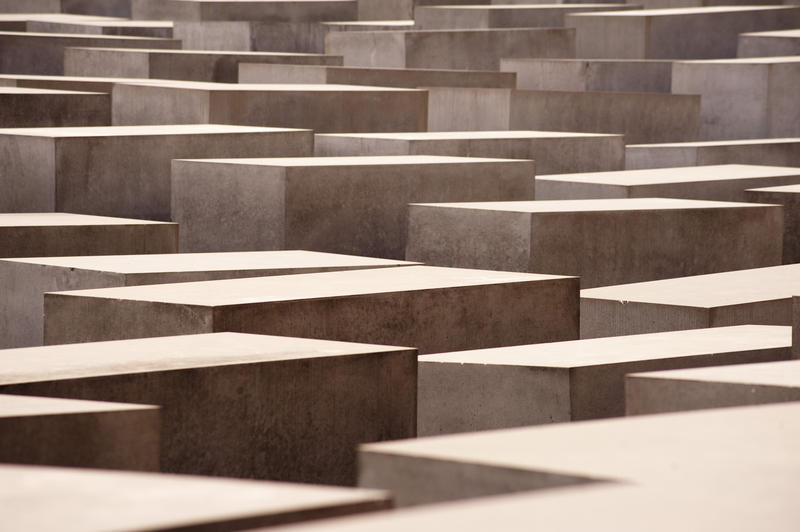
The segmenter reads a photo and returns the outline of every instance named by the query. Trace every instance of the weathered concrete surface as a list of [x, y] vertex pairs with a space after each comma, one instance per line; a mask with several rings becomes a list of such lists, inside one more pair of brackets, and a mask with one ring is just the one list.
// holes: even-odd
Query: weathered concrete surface
[[302, 156], [312, 154], [313, 132], [305, 130], [196, 124], [155, 126], [0, 129], [0, 158], [5, 162], [0, 167], [0, 185], [10, 192], [0, 195], [0, 210], [15, 212], [42, 212], [55, 211], [166, 220], [170, 220], [170, 162], [175, 158], [205, 156], [234, 157], [271, 154], [275, 156]]
[[754, 269], [583, 290], [581, 294], [581, 338], [588, 338], [745, 324], [788, 325], [792, 323], [792, 295], [800, 292], [800, 265], [785, 265], [774, 267]]
[[296, 1], [272, 0], [225, 0], [219, 1], [197, 0], [132, 0], [132, 18], [137, 19], [212, 21], [264, 21], [268, 22], [299, 21], [357, 20], [357, 0], [318, 0]]
[[222, 532], [323, 518], [386, 509], [391, 506], [389, 493], [376, 491], [271, 482], [139, 473], [43, 467], [0, 465], [0, 503], [4, 508], [4, 525], [10, 529], [43, 532], [56, 529], [67, 532], [79, 532], [90, 530], [109, 532], [122, 529], [159, 531], [211, 529]]
[[0, 213], [0, 257], [25, 257], [159, 253], [173, 253], [178, 251], [178, 225], [173, 223], [61, 213]]
[[[0, 462], [9, 463], [130, 470], [158, 471], [160, 459], [160, 434], [161, 420], [158, 406], [153, 406], [0, 394]], [[10, 508], [4, 508], [4, 527], [6, 513]]]
[[320, 134], [315, 136], [315, 156], [415, 155], [439, 155], [446, 156], [535, 159], [537, 174], [615, 170], [624, 169], [624, 139], [623, 135], [542, 131], [507, 131], [470, 131], [364, 134]]
[[298, 336], [417, 347], [421, 353], [427, 353], [577, 339], [578, 331], [578, 279], [569, 277], [414, 266], [408, 267], [257, 278], [50, 293], [45, 296], [45, 344], [218, 331], [231, 331]]
[[760, 188], [756, 188], [745, 191], [748, 201], [783, 205], [784, 223], [783, 264], [800, 263], [800, 185], [789, 185]]
[[0, 31], [30, 32], [39, 33], [73, 33], [103, 35], [121, 35], [145, 37], [172, 38], [172, 23], [168, 21], [130, 21], [122, 18], [55, 13], [28, 13], [12, 14], [0, 13]]
[[415, 264], [399, 261], [298, 250], [231, 253], [181, 253], [138, 255], [114, 255], [81, 257], [32, 258], [0, 260], [0, 321], [0, 348], [37, 346], [43, 343], [43, 293], [52, 291], [129, 286], [304, 273], [401, 266]]
[[422, 436], [621, 416], [625, 415], [625, 375], [634, 372], [786, 360], [791, 357], [791, 331], [789, 327], [761, 326], [738, 326], [552, 343], [428, 355], [419, 357], [418, 434]]
[[270, 336], [224, 333], [5, 350], [1, 362], [0, 392], [6, 393], [162, 405], [161, 444], [161, 467], [164, 472], [173, 472], [353, 485], [356, 475], [355, 448], [358, 443], [412, 437], [416, 434], [416, 353], [414, 349]]
[[25, 74], [0, 74], [0, 85], [9, 86], [58, 90], [111, 93], [116, 83], [138, 83], [143, 80], [136, 78], [78, 77], [72, 76], [36, 75]]
[[0, 0], [0, 12], [9, 13], [65, 13], [117, 17], [129, 17], [131, 13], [130, 0], [26, 0], [22, 3], [18, 0]]
[[800, 138], [785, 138], [781, 139], [765, 139], [652, 144], [627, 144], [626, 149], [626, 169], [636, 169], [729, 164], [753, 164], [783, 166], [800, 166]]
[[795, 359], [800, 359], [800, 296], [794, 296], [792, 299], [793, 325], [793, 354]]
[[613, 11], [641, 9], [639, 5], [599, 3], [595, 4], [589, 3], [533, 5], [465, 5], [421, 6], [416, 9], [414, 15], [417, 30], [510, 28], [533, 27], [560, 27], [565, 25], [565, 16], [570, 13], [601, 11]]
[[172, 218], [181, 225], [180, 247], [182, 251], [229, 251], [291, 249], [304, 249], [399, 259], [404, 258], [408, 204], [417, 201], [474, 201], [480, 199], [534, 198], [535, 165], [532, 161], [431, 156], [375, 156], [371, 157], [315, 157], [291, 158], [175, 160], [172, 171]]
[[0, 128], [48, 127], [67, 126], [108, 126], [111, 122], [111, 101], [109, 95], [100, 93], [63, 91], [12, 87], [0, 87]]
[[406, 259], [441, 266], [572, 275], [581, 276], [581, 288], [587, 288], [724, 271], [777, 265], [782, 262], [783, 216], [781, 206], [739, 203], [657, 198], [459, 203], [414, 203], [409, 206]]
[[800, 29], [784, 30], [766, 32], [756, 32], [739, 34], [737, 57], [751, 57], [784, 56], [800, 55]]

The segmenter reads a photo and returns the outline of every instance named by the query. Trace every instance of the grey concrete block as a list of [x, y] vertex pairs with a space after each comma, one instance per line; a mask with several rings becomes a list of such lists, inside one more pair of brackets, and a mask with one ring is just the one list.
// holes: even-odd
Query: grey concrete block
[[129, 17], [131, 13], [130, 0], [26, 0], [22, 2], [15, 0], [0, 0], [0, 12], [25, 13], [65, 13], [117, 17]]
[[417, 347], [421, 353], [427, 353], [577, 339], [578, 331], [578, 278], [415, 266], [408, 267], [256, 278], [49, 293], [45, 295], [45, 344], [218, 331], [231, 331], [298, 336]]
[[415, 11], [416, 29], [424, 30], [457, 29], [521, 28], [544, 27], [560, 27], [565, 25], [565, 16], [570, 13], [601, 11], [613, 11], [641, 9], [639, 5], [602, 3], [568, 4], [558, 4], [536, 5], [465, 5], [419, 6]]
[[635, 372], [787, 360], [791, 357], [791, 332], [788, 327], [738, 326], [552, 343], [428, 355], [419, 357], [418, 412], [418, 435], [423, 436], [622, 416], [626, 413], [625, 374]]
[[800, 138], [785, 138], [781, 139], [766, 139], [649, 144], [627, 144], [626, 149], [626, 169], [636, 169], [675, 167], [705, 165], [734, 164], [752, 164], [782, 166], [800, 166]]
[[207, 21], [265, 21], [269, 22], [298, 21], [357, 20], [357, 0], [314, 0], [296, 1], [274, 0], [225, 0], [219, 1], [197, 0], [131, 0], [132, 18], [137, 19]]
[[101, 93], [62, 91], [12, 87], [0, 87], [0, 128], [54, 127], [69, 126], [107, 126], [111, 124], [111, 104], [110, 95]]
[[172, 23], [168, 21], [132, 21], [114, 17], [53, 13], [22, 13], [12, 14], [0, 13], [0, 31], [44, 33], [68, 33], [102, 35], [121, 35], [145, 37], [172, 38]]
[[137, 83], [143, 80], [136, 78], [85, 77], [18, 74], [0, 74], [0, 84], [6, 86], [58, 90], [111, 93], [115, 84], [120, 83]]
[[353, 485], [356, 473], [355, 448], [358, 443], [412, 437], [416, 431], [416, 353], [414, 349], [271, 336], [224, 333], [6, 350], [0, 364], [3, 368], [0, 389], [3, 393], [162, 405], [161, 464], [162, 471], [183, 473]]
[[800, 296], [793, 296], [792, 301], [792, 309], [793, 317], [792, 321], [793, 329], [793, 354], [795, 359], [800, 359]]
[[172, 216], [181, 226], [181, 251], [229, 251], [287, 249], [304, 249], [399, 259], [404, 255], [408, 204], [417, 201], [471, 201], [487, 198], [499, 200], [517, 198], [533, 199], [535, 167], [532, 161], [429, 156], [378, 156], [374, 157], [174, 160], [172, 172]]
[[738, 44], [737, 53], [737, 57], [793, 56], [794, 55], [800, 55], [800, 29], [793, 30], [782, 30], [767, 32], [753, 32], [740, 34]]
[[745, 191], [748, 201], [783, 205], [784, 223], [783, 264], [800, 263], [800, 185], [789, 185], [760, 188], [756, 188]]

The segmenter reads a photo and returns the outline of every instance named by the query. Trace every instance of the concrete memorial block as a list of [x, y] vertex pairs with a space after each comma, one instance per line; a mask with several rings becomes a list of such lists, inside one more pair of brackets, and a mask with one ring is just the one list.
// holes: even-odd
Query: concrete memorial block
[[793, 138], [741, 140], [646, 144], [627, 144], [626, 149], [626, 169], [637, 169], [728, 164], [749, 164], [783, 166], [800, 166], [800, 137]]
[[422, 436], [621, 416], [626, 412], [625, 375], [634, 372], [786, 360], [791, 358], [791, 332], [789, 327], [761, 326], [738, 326], [541, 344], [428, 355], [419, 357], [418, 410], [418, 435]]
[[[746, 189], [758, 185], [766, 186], [792, 184], [800, 184], [800, 168], [731, 164], [687, 167], [553, 175], [538, 177], [536, 181], [536, 199], [541, 200], [567, 200], [597, 198], [632, 198], [659, 197], [740, 202], [754, 201]], [[757, 203], [784, 203], [764, 200]], [[784, 209], [785, 220], [790, 209]], [[787, 227], [784, 223], [784, 232], [788, 234]]]
[[117, 125], [208, 123], [279, 127], [297, 127], [313, 129], [318, 132], [359, 132], [426, 131], [428, 96], [425, 90], [344, 85], [280, 84], [239, 84], [172, 81], [160, 81], [151, 83], [115, 84], [112, 95], [112, 122]]
[[522, 198], [533, 199], [535, 167], [533, 161], [432, 156], [376, 156], [372, 157], [308, 157], [300, 158], [177, 160], [172, 163], [172, 218], [181, 225], [181, 251], [230, 251], [284, 249], [304, 249], [399, 259], [404, 257], [408, 204], [415, 201], [472, 201], [485, 198], [500, 199]]
[[343, 56], [345, 66], [379, 67], [384, 68], [418, 68], [484, 70], [499, 70], [500, 58], [515, 57], [558, 57], [567, 58], [575, 56], [575, 30], [563, 28], [541, 28], [531, 29], [517, 28], [513, 29], [457, 30], [332, 32], [325, 36], [325, 53]]
[[416, 69], [402, 69], [396, 68], [386, 69], [359, 67], [326, 66], [286, 64], [261, 64], [243, 62], [239, 64], [239, 83], [291, 83], [363, 85], [410, 88], [421, 88], [435, 86], [515, 88], [516, 84], [516, 75], [512, 73], [485, 71]]
[[133, 21], [120, 18], [65, 14], [32, 14], [4, 15], [0, 14], [0, 30], [42, 33], [66, 33], [104, 35], [122, 35], [142, 37], [172, 38], [172, 21]]
[[517, 73], [517, 88], [535, 90], [579, 91], [599, 92], [646, 92], [671, 93], [672, 61], [656, 60], [623, 60], [549, 59], [517, 58], [501, 60], [500, 71]]
[[270, 336], [223, 333], [5, 350], [0, 358], [0, 389], [3, 393], [153, 404], [162, 406], [161, 441], [161, 470], [186, 473], [353, 485], [356, 475], [356, 447], [358, 443], [412, 437], [416, 434], [416, 353], [415, 349]]
[[108, 94], [11, 87], [0, 87], [0, 128], [50, 127], [63, 126], [109, 126], [111, 121], [111, 100]]
[[65, 13], [115, 17], [129, 17], [131, 13], [130, 0], [26, 0], [22, 2], [18, 0], [0, 0], [0, 12], [5, 13]]
[[790, 473], [784, 478], [797, 478], [800, 462], [795, 451], [800, 442], [800, 404], [790, 403], [615, 419], [555, 424], [362, 445], [359, 452], [359, 486], [391, 489], [398, 506], [600, 482], [614, 482], [650, 487], [673, 485], [678, 488], [747, 483], [745, 479]]
[[793, 296], [792, 301], [793, 323], [793, 354], [795, 359], [800, 359], [800, 297], [796, 296]]
[[392, 20], [406, 20], [413, 19], [414, 15], [415, 4], [419, 4], [419, 0], [358, 0], [358, 20], [369, 21], [375, 20], [379, 21]]
[[86, 92], [94, 92], [111, 93], [115, 84], [128, 82], [139, 83], [143, 79], [131, 78], [87, 77], [16, 74], [0, 74], [0, 85], [13, 87], [32, 88]]
[[[153, 406], [0, 394], [0, 462], [8, 463], [153, 471], [159, 471], [160, 449], [159, 443], [161, 420], [158, 406]], [[7, 510], [4, 508], [4, 527]]]
[[413, 266], [406, 267], [228, 280], [50, 293], [45, 295], [45, 344], [219, 331], [231, 331], [298, 336], [395, 345], [411, 345], [426, 353], [576, 339], [578, 334], [578, 279], [570, 277]]
[[340, 57], [315, 54], [260, 52], [241, 52], [237, 53], [214, 51], [100, 48], [66, 48], [64, 59], [64, 73], [69, 76], [91, 76], [170, 79], [234, 83], [238, 82], [238, 66], [240, 62], [247, 61], [253, 63], [280, 63], [323, 65], [336, 65], [342, 62]]
[[781, 207], [772, 205], [656, 198], [458, 203], [414, 203], [409, 206], [406, 259], [441, 266], [572, 275], [581, 276], [581, 288], [587, 288], [781, 264], [783, 217]]
[[767, 32], [753, 32], [740, 34], [738, 44], [737, 57], [794, 56], [792, 55], [800, 55], [800, 29], [782, 30]]
[[750, 323], [772, 325], [790, 325], [792, 321], [791, 296], [800, 292], [800, 265], [779, 266], [598, 288], [583, 290], [581, 294], [581, 338], [588, 338], [737, 325]]
[[96, 471], [66, 468], [0, 465], [0, 502], [4, 509], [4, 525], [10, 529], [42, 532], [56, 529], [66, 532], [95, 531], [142, 530], [166, 532], [177, 530], [211, 530], [226, 532], [261, 526], [267, 526], [386, 509], [391, 506], [389, 495], [378, 491], [272, 482], [115, 471]]
[[390, 133], [378, 134], [320, 134], [315, 136], [315, 156], [427, 155], [528, 159], [535, 159], [537, 174], [615, 170], [624, 169], [624, 139], [623, 135], [542, 131], [455, 131], [447, 132]]
[[0, 300], [0, 348], [34, 346], [41, 345], [43, 340], [43, 293], [51, 291], [143, 285], [235, 278], [400, 266], [414, 264], [398, 261], [297, 250], [281, 251], [226, 253], [185, 253], [78, 257], [34, 258], [0, 260], [0, 293], [5, 294]]
[[800, 7], [792, 6], [728, 6], [694, 7], [591, 13], [568, 14], [566, 25], [576, 29], [576, 45], [577, 57], [584, 58], [632, 59], [698, 59], [736, 57], [738, 34], [747, 32], [788, 29], [800, 26]]
[[73, 34], [65, 33], [34, 33], [1, 31], [0, 36], [0, 73], [63, 75], [64, 52], [67, 47], [93, 46], [123, 48], [163, 48], [176, 49], [181, 47], [180, 40], [141, 37]]
[[756, 188], [745, 191], [747, 200], [760, 203], [783, 204], [784, 220], [783, 264], [800, 263], [800, 185], [787, 185], [762, 188]]
[[170, 220], [170, 165], [173, 158], [200, 156], [232, 157], [254, 155], [294, 156], [309, 155], [313, 151], [312, 131], [220, 125], [181, 125], [122, 127], [42, 128], [0, 129], [0, 158], [5, 161], [0, 167], [0, 186], [11, 192], [0, 196], [0, 210], [15, 212], [40, 212], [57, 211], [166, 220]]
[[568, 13], [641, 9], [640, 6], [621, 3], [614, 4], [606, 3], [563, 3], [565, 4], [489, 5], [464, 5], [420, 6], [415, 9], [416, 30], [463, 29], [518, 28], [525, 27], [560, 27], [565, 25], [565, 17]]
[[178, 249], [178, 225], [173, 223], [62, 213], [0, 213], [0, 257], [38, 257], [49, 256], [175, 253]]
[[705, 140], [740, 138], [786, 137], [800, 136], [800, 107], [798, 103], [798, 87], [800, 83], [800, 57], [770, 57], [766, 58], [755, 58], [674, 62], [672, 78], [672, 93], [701, 94], [701, 115], [700, 138]]
[[800, 360], [780, 361], [709, 368], [680, 369], [629, 374], [625, 379], [627, 415], [636, 415], [784, 402], [800, 401]]
[[131, 0], [132, 18], [141, 19], [188, 21], [265, 21], [270, 22], [291, 21], [357, 20], [357, 0], [304, 0], [300, 1], [272, 0]]

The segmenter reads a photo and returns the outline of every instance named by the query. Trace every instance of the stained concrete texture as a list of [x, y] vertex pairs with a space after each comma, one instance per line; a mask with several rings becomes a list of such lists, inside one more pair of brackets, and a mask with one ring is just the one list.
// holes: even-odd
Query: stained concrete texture
[[[456, 352], [420, 356], [419, 362], [418, 409], [418, 435], [422, 436], [621, 416], [626, 412], [625, 375], [634, 372], [786, 360], [791, 357], [791, 331], [788, 326], [741, 326], [693, 330]], [[750, 364], [741, 366], [745, 373]]]
[[[161, 420], [159, 408], [154, 406], [15, 395], [0, 394], [0, 462], [7, 463], [128, 470], [160, 471], [160, 436]], [[4, 527], [7, 510], [7, 506], [4, 510]]]
[[107, 126], [111, 124], [111, 100], [108, 94], [89, 92], [79, 92], [13, 87], [0, 87], [0, 128], [54, 127], [61, 126]]
[[12, 259], [0, 260], [0, 293], [5, 294], [0, 300], [0, 348], [37, 346], [43, 343], [43, 293], [51, 291], [130, 286], [236, 278], [401, 266], [415, 264], [399, 261], [298, 250], [227, 253], [187, 253]]
[[161, 469], [170, 472], [352, 485], [356, 476], [355, 448], [358, 443], [412, 437], [416, 434], [416, 353], [414, 349], [270, 336], [223, 333], [5, 350], [0, 361], [0, 392], [16, 394], [162, 405], [161, 442]]
[[417, 203], [409, 205], [406, 259], [441, 266], [573, 275], [580, 276], [583, 288], [777, 265], [782, 262], [783, 216], [781, 206], [758, 204], [658, 198], [633, 198], [629, 199], [602, 199], [460, 203]]
[[3, 463], [0, 467], [0, 503], [4, 507], [3, 525], [11, 530], [42, 532], [56, 529], [67, 532], [135, 530], [162, 531], [185, 530], [189, 531], [212, 530], [223, 532], [387, 509], [391, 506], [389, 493], [377, 491], [259, 481], [114, 471], [95, 471], [80, 469], [7, 465]]
[[565, 25], [565, 15], [571, 13], [602, 11], [613, 11], [641, 9], [639, 5], [600, 3], [578, 3], [570, 4], [493, 5], [466, 5], [420, 6], [416, 9], [414, 14], [416, 29], [425, 30], [510, 28], [533, 27], [560, 27]]
[[117, 288], [50, 293], [45, 295], [45, 343], [50, 344], [219, 331], [231, 331], [298, 336], [416, 347], [423, 353], [578, 339], [578, 279], [570, 277], [415, 266], [407, 267]]
[[141, 37], [172, 38], [173, 30], [173, 25], [171, 21], [133, 21], [122, 18], [68, 14], [29, 13], [25, 14], [9, 14], [0, 13], [0, 31], [9, 31], [43, 33], [67, 33], [97, 35], [119, 35]]
[[783, 205], [784, 223], [783, 264], [800, 263], [800, 185], [789, 185], [761, 188], [756, 188], [745, 191], [748, 201]]
[[62, 213], [0, 213], [0, 257], [36, 257], [82, 255], [99, 255], [161, 253], [175, 253], [178, 249], [178, 225], [173, 223]]
[[357, 20], [357, 0], [318, 0], [296, 1], [274, 0], [227, 0], [219, 1], [197, 0], [131, 0], [133, 19], [140, 19], [210, 21], [265, 21], [269, 22], [296, 21]]
[[793, 316], [792, 320], [793, 332], [793, 354], [795, 359], [800, 359], [800, 296], [793, 296], [792, 301], [792, 308]]
[[793, 56], [794, 55], [800, 55], [800, 29], [784, 30], [766, 32], [753, 32], [740, 34], [738, 44], [737, 57]]
[[581, 338], [588, 338], [747, 324], [788, 325], [792, 323], [792, 295], [800, 292], [800, 265], [793, 264], [773, 267], [737, 271], [583, 290], [581, 294]]
[[535, 167], [533, 161], [433, 156], [415, 156], [330, 157], [175, 160], [172, 172], [172, 218], [181, 225], [180, 247], [182, 251], [302, 249], [400, 259], [404, 256], [408, 204], [415, 201], [469, 201], [492, 198], [499, 200], [518, 198], [533, 199]]
[[22, 3], [18, 0], [0, 0], [0, 12], [9, 13], [63, 13], [115, 17], [129, 17], [131, 13], [131, 0], [26, 0]]
[[59, 90], [111, 93], [115, 84], [120, 83], [139, 83], [144, 81], [140, 78], [94, 77], [65, 76], [20, 74], [0, 74], [0, 85], [9, 86]]
[[783, 166], [800, 166], [800, 138], [764, 139], [648, 144], [627, 144], [626, 149], [626, 169], [635, 169], [677, 167], [703, 165], [736, 164], [753, 164]]

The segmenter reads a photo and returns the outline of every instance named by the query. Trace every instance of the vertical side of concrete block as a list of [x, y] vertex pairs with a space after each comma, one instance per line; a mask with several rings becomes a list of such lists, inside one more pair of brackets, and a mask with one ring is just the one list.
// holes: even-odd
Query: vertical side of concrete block
[[0, 135], [0, 190], [0, 212], [52, 212], [56, 210], [56, 189], [57, 171], [55, 155], [55, 142], [52, 138], [14, 135]]
[[644, 303], [605, 299], [598, 299], [582, 295], [580, 307], [581, 339], [682, 330], [712, 327], [709, 309]]

